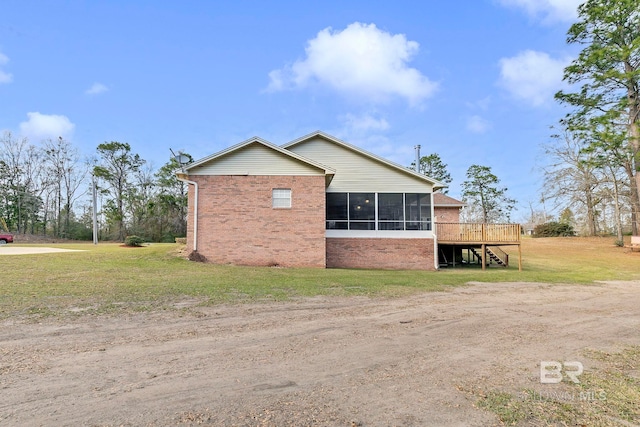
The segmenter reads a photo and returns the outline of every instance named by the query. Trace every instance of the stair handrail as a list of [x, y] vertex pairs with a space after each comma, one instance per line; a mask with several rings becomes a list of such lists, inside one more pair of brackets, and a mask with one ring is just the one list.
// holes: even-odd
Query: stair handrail
[[491, 246], [486, 249], [492, 252], [499, 258], [508, 266], [508, 261], [509, 255], [499, 247], [497, 246]]

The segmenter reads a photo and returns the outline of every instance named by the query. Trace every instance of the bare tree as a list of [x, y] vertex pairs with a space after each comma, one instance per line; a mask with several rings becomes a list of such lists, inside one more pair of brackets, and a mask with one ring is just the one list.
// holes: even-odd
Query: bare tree
[[565, 208], [577, 209], [584, 214], [589, 235], [596, 235], [598, 230], [597, 223], [597, 206], [600, 200], [596, 191], [603, 178], [593, 155], [583, 149], [584, 144], [567, 131], [562, 134], [552, 135], [553, 142], [543, 146], [544, 152], [550, 162], [544, 169], [544, 185], [543, 192], [546, 200], [551, 200], [555, 203], [554, 210]]
[[2, 190], [1, 196], [4, 208], [3, 216], [10, 227], [12, 226], [19, 232], [25, 232], [29, 223], [34, 224], [37, 219], [37, 215], [40, 210], [41, 203], [35, 191], [39, 172], [39, 155], [36, 149], [30, 145], [27, 138], [15, 138], [8, 130], [0, 138], [0, 162], [2, 166], [2, 170], [0, 186]]
[[43, 142], [43, 158], [45, 167], [48, 173], [49, 181], [49, 187], [53, 189], [56, 219], [55, 235], [58, 237], [70, 237], [70, 224], [73, 211], [73, 206], [78, 197], [77, 193], [87, 173], [87, 167], [81, 164], [77, 149], [66, 140], [61, 137], [55, 140], [49, 139]]

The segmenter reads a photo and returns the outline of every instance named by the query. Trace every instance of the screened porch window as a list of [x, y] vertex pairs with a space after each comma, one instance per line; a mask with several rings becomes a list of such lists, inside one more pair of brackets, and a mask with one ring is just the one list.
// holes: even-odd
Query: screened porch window
[[348, 193], [326, 193], [326, 229], [348, 229]]
[[375, 193], [348, 193], [349, 205], [349, 230], [375, 230]]
[[431, 194], [427, 193], [326, 193], [326, 229], [359, 230], [431, 230]]
[[380, 193], [378, 196], [378, 230], [404, 230], [404, 195], [401, 193]]
[[430, 221], [431, 211], [430, 194], [423, 194], [409, 193], [405, 195], [405, 230], [431, 230], [431, 219]]

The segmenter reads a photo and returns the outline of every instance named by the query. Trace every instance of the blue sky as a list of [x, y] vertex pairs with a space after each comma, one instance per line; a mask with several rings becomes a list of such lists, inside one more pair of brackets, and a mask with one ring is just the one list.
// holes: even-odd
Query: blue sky
[[531, 201], [537, 207], [542, 183], [538, 167], [542, 163], [540, 145], [549, 141], [550, 129], [567, 111], [553, 100], [553, 94], [562, 87], [562, 69], [577, 55], [578, 47], [565, 45], [566, 31], [576, 18], [576, 9], [581, 0], [470, 0], [459, 2], [419, 1], [370, 2], [349, 0], [314, 2], [284, 1], [51, 1], [4, 0], [0, 8], [0, 128], [38, 144], [43, 138], [63, 136], [73, 142], [85, 157], [93, 155], [98, 144], [107, 141], [129, 142], [133, 151], [157, 168], [168, 161], [171, 147], [201, 158], [256, 135], [279, 145], [319, 129], [406, 166], [414, 160], [413, 146], [420, 143], [423, 155], [438, 152], [454, 178], [449, 194], [457, 198], [468, 167], [473, 164], [489, 165], [521, 206], [514, 219], [524, 220]]

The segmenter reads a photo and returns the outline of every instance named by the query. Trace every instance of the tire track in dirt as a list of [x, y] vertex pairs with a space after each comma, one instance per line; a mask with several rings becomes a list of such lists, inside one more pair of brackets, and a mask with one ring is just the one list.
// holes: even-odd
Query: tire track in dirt
[[495, 417], [474, 407], [474, 398], [462, 390], [475, 387], [517, 390], [538, 385], [539, 360], [584, 360], [586, 370], [591, 367], [581, 352], [586, 348], [611, 349], [640, 344], [640, 314], [636, 306], [640, 292], [640, 283], [628, 282], [580, 286], [527, 283], [477, 284], [448, 292], [430, 293], [399, 299], [384, 299], [319, 297], [282, 303], [194, 308], [193, 315], [170, 311], [141, 314], [127, 317], [87, 317], [63, 322], [52, 320], [39, 324], [5, 321], [0, 332], [0, 424], [17, 425], [168, 425], [201, 423], [211, 425], [363, 425], [495, 425]]

